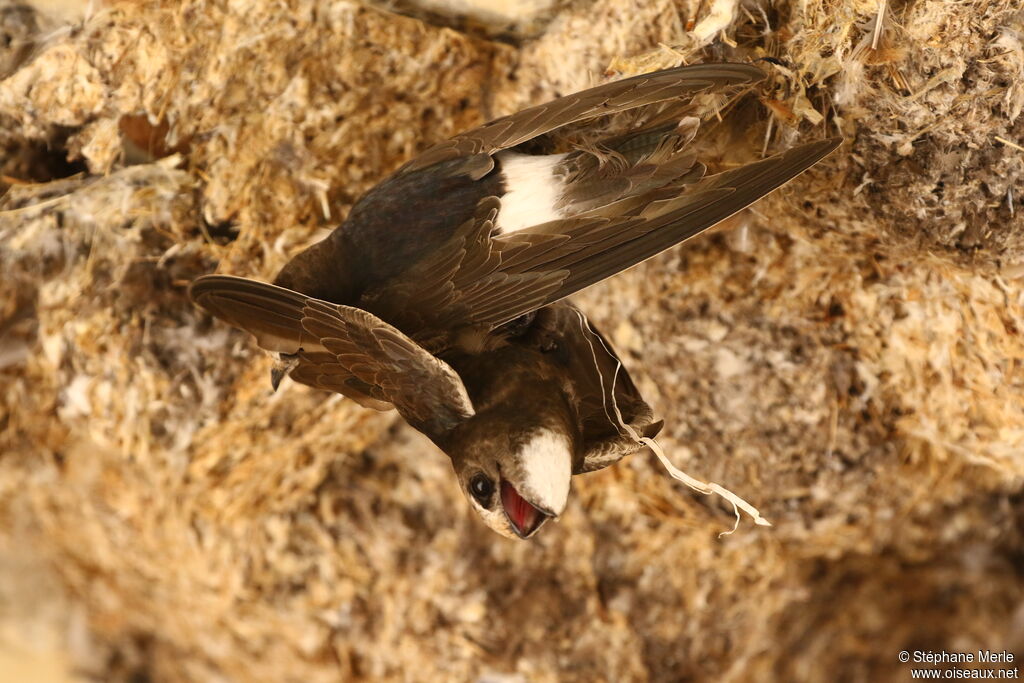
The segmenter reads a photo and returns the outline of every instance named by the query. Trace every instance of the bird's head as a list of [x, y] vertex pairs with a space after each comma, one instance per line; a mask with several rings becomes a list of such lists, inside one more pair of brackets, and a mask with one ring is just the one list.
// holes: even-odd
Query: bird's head
[[557, 518], [565, 508], [568, 497], [573, 466], [573, 440], [561, 421], [535, 422], [526, 426], [517, 423], [521, 417], [500, 414], [478, 415], [462, 426], [447, 447], [461, 488], [472, 508], [491, 529], [509, 538], [530, 538], [549, 518]]

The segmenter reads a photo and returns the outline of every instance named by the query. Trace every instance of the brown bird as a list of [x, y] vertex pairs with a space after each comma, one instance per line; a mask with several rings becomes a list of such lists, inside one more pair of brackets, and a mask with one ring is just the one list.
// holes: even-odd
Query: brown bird
[[697, 128], [696, 118], [655, 125], [605, 140], [597, 148], [558, 154], [526, 154], [523, 144], [566, 125], [638, 107], [760, 81], [764, 73], [749, 64], [705, 64], [665, 70], [606, 84], [501, 118], [431, 148], [370, 190], [328, 237], [294, 257], [270, 284], [229, 276], [201, 276], [189, 288], [192, 299], [209, 312], [253, 334], [261, 347], [281, 355], [272, 376], [275, 385], [286, 372], [297, 382], [342, 394], [378, 411], [393, 408], [450, 456], [461, 486], [473, 508], [491, 528], [507, 536], [529, 537], [566, 506], [571, 476], [606, 466], [641, 447], [632, 433], [652, 437], [661, 428], [609, 345], [565, 297], [653, 256], [725, 219], [803, 172], [838, 146], [839, 138], [818, 141], [709, 177], [688, 146]]

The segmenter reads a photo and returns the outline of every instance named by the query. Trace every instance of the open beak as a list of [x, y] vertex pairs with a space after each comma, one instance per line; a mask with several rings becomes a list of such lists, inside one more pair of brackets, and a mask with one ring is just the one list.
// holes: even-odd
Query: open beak
[[521, 538], [526, 539], [536, 532], [548, 518], [554, 515], [539, 508], [522, 497], [512, 484], [505, 480], [501, 480], [501, 497], [504, 511], [513, 528], [514, 532]]

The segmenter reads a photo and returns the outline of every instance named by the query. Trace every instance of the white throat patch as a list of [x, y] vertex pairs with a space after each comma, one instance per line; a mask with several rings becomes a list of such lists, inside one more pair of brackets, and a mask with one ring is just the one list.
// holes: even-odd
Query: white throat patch
[[501, 198], [501, 207], [495, 223], [503, 235], [564, 217], [563, 213], [556, 208], [556, 204], [561, 198], [563, 183], [553, 175], [553, 168], [564, 159], [567, 154], [545, 155], [528, 155], [504, 150], [496, 155], [501, 167], [506, 192]]
[[519, 455], [522, 470], [525, 474], [523, 481], [515, 483], [521, 493], [529, 501], [557, 516], [564, 512], [570, 488], [572, 457], [569, 441], [565, 435], [547, 430], [541, 430], [533, 435], [524, 445]]

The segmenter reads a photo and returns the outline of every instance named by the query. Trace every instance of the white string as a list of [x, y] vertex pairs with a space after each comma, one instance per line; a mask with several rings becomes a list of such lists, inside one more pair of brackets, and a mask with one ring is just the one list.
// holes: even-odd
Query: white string
[[729, 502], [733, 507], [735, 519], [732, 529], [720, 533], [719, 537], [732, 534], [738, 528], [741, 510], [750, 516], [757, 525], [772, 526], [770, 522], [764, 518], [754, 506], [729, 490], [714, 482], [706, 483], [687, 474], [678, 468], [669, 460], [661, 446], [654, 439], [642, 436], [630, 425], [625, 422], [618, 407], [614, 392], [618, 372], [622, 365], [616, 354], [612, 352], [602, 338], [594, 332], [585, 316], [577, 309], [573, 308], [580, 321], [581, 327], [591, 351], [595, 366], [600, 382], [603, 404], [606, 416], [612, 419], [608, 412], [604, 382], [604, 377], [601, 372], [595, 348], [590, 337], [595, 336], [610, 356], [616, 360], [616, 366], [613, 375], [611, 391], [611, 404], [618, 427], [637, 443], [648, 446], [672, 477], [694, 490], [704, 495], [717, 494]]

